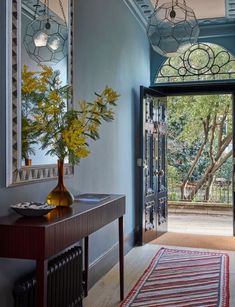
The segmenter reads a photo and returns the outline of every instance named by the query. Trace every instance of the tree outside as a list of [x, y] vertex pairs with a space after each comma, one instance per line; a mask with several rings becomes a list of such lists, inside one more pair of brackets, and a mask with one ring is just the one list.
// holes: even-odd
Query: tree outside
[[168, 173], [169, 181], [180, 187], [180, 195], [175, 195], [169, 190], [170, 198], [179, 198], [182, 200], [196, 200], [199, 193], [203, 193], [203, 201], [211, 201], [213, 186], [218, 186], [231, 184], [232, 168], [232, 101], [230, 95], [205, 95], [203, 96], [186, 96], [169, 98], [168, 103], [168, 160], [169, 168]]
[[[194, 96], [172, 97], [168, 99], [168, 161], [169, 195], [171, 199], [212, 201], [214, 187], [223, 188], [227, 185], [231, 190], [232, 162], [232, 100], [230, 95], [204, 95], [202, 96]], [[167, 82], [191, 82], [193, 87], [193, 82], [201, 81], [206, 82], [211, 82], [215, 80], [226, 80], [235, 78], [235, 57], [219, 45], [208, 43], [199, 43], [193, 45], [181, 56], [169, 58], [163, 65], [156, 78], [156, 83]], [[179, 191], [170, 189], [171, 185], [178, 187]]]

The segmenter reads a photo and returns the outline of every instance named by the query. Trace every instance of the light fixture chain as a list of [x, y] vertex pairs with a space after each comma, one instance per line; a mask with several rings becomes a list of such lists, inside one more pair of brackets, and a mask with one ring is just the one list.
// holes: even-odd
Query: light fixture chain
[[59, 4], [61, 9], [64, 20], [66, 27], [67, 25], [65, 14], [63, 7], [62, 2], [63, 1], [59, 0]]
[[48, 18], [49, 15], [49, 0], [44, 0], [45, 14]]
[[49, 16], [50, 9], [50, 5], [49, 0], [47, 0], [47, 16]]
[[155, 7], [154, 6], [154, 11], [156, 11], [159, 3], [159, 0], [156, 0]]
[[35, 20], [38, 14], [38, 9], [40, 5], [39, 4], [39, 0], [37, 0], [36, 8], [34, 14], [34, 20]]

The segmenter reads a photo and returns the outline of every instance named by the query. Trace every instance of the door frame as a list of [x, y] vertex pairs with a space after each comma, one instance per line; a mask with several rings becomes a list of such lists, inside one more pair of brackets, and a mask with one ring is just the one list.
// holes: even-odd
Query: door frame
[[220, 80], [218, 81], [207, 81], [189, 82], [167, 83], [157, 84], [149, 87], [159, 93], [160, 93], [164, 96], [179, 96], [188, 95], [186, 96], [195, 95], [201, 95], [224, 94], [230, 94], [232, 97], [232, 111], [233, 133], [233, 165], [232, 187], [233, 189], [233, 201], [232, 205], [233, 209], [233, 236], [235, 236], [235, 146], [234, 142], [235, 138], [235, 80]]

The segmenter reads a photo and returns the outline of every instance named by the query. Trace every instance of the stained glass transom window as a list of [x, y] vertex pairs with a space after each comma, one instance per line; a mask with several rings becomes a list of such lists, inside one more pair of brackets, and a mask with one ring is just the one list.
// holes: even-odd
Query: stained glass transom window
[[175, 57], [169, 58], [161, 68], [155, 80], [155, 83], [164, 83], [202, 81], [217, 80], [224, 80], [235, 79], [235, 57], [225, 49], [218, 45], [207, 43], [197, 43], [192, 46], [182, 55]]

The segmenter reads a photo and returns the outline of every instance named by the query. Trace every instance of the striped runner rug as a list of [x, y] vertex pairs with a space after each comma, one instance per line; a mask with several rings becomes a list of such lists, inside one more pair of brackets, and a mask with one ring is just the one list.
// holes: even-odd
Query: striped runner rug
[[146, 270], [120, 306], [121, 307], [182, 307], [229, 307], [229, 256], [224, 253], [206, 252], [187, 250], [181, 250], [161, 248], [157, 253]]

